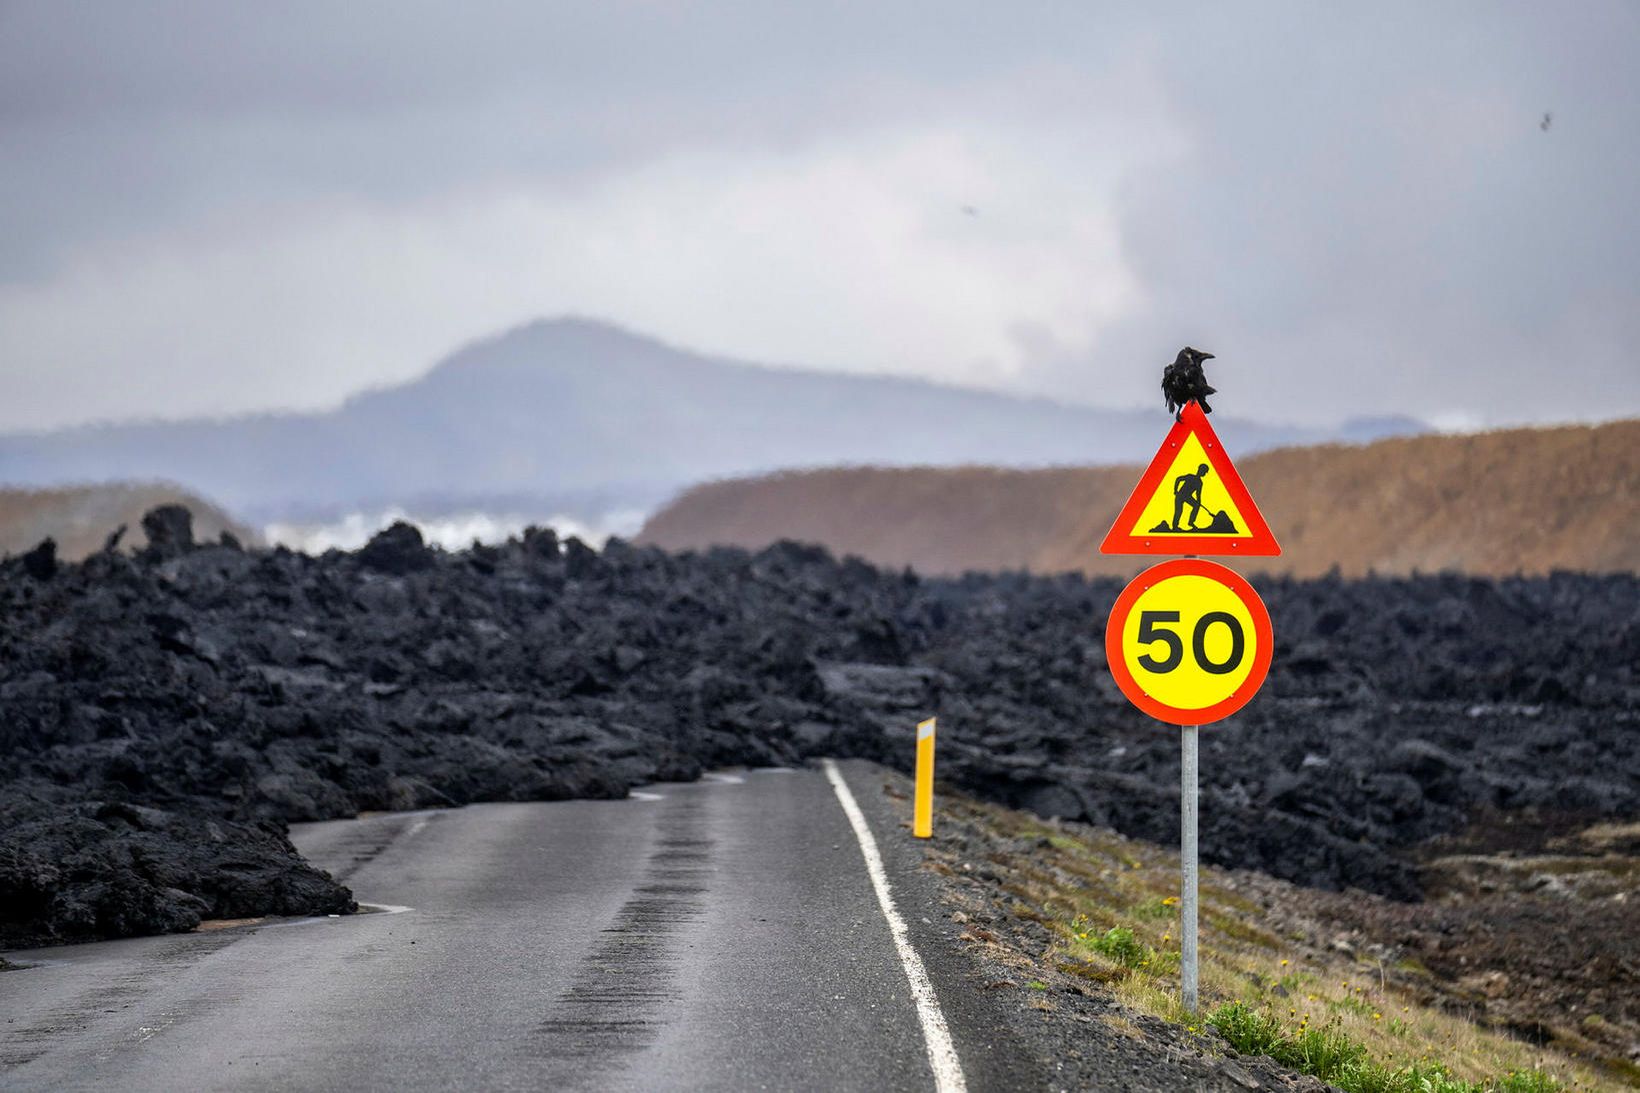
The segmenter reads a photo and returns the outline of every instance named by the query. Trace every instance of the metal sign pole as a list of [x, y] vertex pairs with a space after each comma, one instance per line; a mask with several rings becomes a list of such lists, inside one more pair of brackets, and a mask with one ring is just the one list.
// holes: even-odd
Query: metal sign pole
[[1198, 855], [1197, 836], [1198, 804], [1198, 726], [1181, 726], [1181, 856], [1182, 890], [1180, 909], [1182, 1000], [1184, 1008], [1192, 1014], [1197, 1012], [1199, 1003], [1197, 918], [1198, 912]]

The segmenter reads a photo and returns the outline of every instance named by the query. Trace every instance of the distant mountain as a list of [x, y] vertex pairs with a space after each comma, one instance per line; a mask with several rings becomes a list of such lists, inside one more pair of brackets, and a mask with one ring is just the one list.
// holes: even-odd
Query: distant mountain
[[[423, 513], [478, 509], [549, 514], [651, 508], [684, 486], [704, 480], [790, 468], [867, 464], [1032, 466], [1110, 462], [1147, 456], [1167, 424], [1161, 412], [1099, 410], [904, 379], [770, 368], [687, 352], [600, 323], [567, 319], [538, 322], [466, 347], [414, 382], [357, 396], [328, 413], [263, 415], [224, 420], [108, 425], [0, 438], [0, 482], [31, 486], [130, 478], [182, 481], [238, 513], [259, 520], [317, 519], [395, 504]], [[1329, 432], [1214, 418], [1219, 431], [1238, 452], [1355, 436], [1355, 423]], [[1360, 425], [1366, 430], [1419, 431], [1416, 421]]]

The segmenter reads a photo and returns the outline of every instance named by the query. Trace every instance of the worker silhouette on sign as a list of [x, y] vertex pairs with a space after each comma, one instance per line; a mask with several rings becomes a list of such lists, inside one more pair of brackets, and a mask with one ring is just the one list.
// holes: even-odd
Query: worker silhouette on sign
[[[1188, 473], [1178, 476], [1174, 482], [1174, 509], [1172, 527], [1174, 531], [1196, 530], [1196, 523], [1202, 508], [1203, 477], [1210, 471], [1208, 465], [1202, 463], [1194, 474]], [[1190, 523], [1187, 528], [1181, 524], [1180, 518], [1186, 505], [1191, 507]]]
[[[1226, 510], [1211, 513], [1211, 520], [1204, 526], [1198, 526], [1198, 521], [1203, 510], [1203, 480], [1210, 470], [1209, 465], [1201, 464], [1194, 473], [1187, 473], [1177, 476], [1174, 481], [1174, 506], [1172, 522], [1163, 521], [1151, 530], [1152, 534], [1182, 534], [1191, 533], [1238, 534], [1238, 529]], [[1187, 505], [1191, 511], [1188, 523], [1182, 522], [1181, 518]]]

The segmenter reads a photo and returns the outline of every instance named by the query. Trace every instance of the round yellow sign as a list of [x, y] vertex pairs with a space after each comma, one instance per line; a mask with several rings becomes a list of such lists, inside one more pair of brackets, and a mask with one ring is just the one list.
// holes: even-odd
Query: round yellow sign
[[1106, 629], [1106, 653], [1112, 673], [1126, 697], [1147, 714], [1174, 725], [1198, 725], [1218, 720], [1240, 709], [1262, 685], [1272, 656], [1273, 635], [1267, 609], [1249, 583], [1227, 567], [1199, 559], [1180, 559], [1155, 566], [1136, 577], [1118, 597]]

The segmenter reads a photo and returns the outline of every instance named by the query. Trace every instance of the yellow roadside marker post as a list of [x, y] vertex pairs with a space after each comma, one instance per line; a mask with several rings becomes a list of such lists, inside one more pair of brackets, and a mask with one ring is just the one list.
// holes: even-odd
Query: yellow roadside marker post
[[919, 723], [917, 729], [917, 749], [914, 809], [914, 836], [920, 838], [930, 838], [932, 833], [933, 777], [936, 718], [930, 718]]

